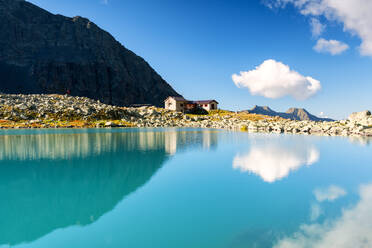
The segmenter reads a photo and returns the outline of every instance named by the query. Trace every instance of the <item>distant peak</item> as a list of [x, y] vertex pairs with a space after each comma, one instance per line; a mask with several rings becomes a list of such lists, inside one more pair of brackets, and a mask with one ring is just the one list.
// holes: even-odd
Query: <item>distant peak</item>
[[274, 111], [272, 110], [267, 106], [260, 106], [256, 105], [250, 110], [254, 111], [252, 110], [259, 110], [270, 111]]
[[293, 108], [289, 108], [286, 112], [286, 113], [290, 113], [301, 112], [309, 113], [306, 109], [302, 108], [298, 108], [292, 107]]

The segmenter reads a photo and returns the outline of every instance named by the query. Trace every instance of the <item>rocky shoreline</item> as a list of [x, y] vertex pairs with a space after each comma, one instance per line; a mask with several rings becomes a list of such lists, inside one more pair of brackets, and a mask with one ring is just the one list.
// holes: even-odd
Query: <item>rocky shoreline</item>
[[144, 107], [136, 108], [112, 106], [84, 97], [74, 97], [66, 95], [18, 95], [0, 94], [0, 128], [87, 128], [120, 127], [185, 127], [208, 128], [238, 130], [250, 132], [283, 133], [312, 134], [334, 136], [372, 136], [372, 116], [370, 111], [354, 113], [346, 120], [326, 122], [304, 121], [299, 121], [261, 115], [245, 113], [238, 113], [226, 111], [215, 111], [207, 115], [192, 115], [176, 112], [154, 107]]

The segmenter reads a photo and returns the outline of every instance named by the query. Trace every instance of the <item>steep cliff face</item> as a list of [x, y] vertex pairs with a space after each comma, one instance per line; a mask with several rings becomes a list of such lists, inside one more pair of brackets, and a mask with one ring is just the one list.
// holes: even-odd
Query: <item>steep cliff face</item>
[[61, 15], [54, 15], [24, 0], [0, 0], [0, 92], [9, 93], [56, 93], [63, 94], [69, 91], [73, 95], [84, 96], [100, 100], [105, 103], [117, 105], [128, 105], [136, 103], [142, 103], [153, 104], [158, 106], [163, 105], [163, 100], [170, 95], [180, 95], [153, 70], [147, 62], [143, 59], [124, 47], [109, 34], [87, 19], [80, 17], [69, 18]]

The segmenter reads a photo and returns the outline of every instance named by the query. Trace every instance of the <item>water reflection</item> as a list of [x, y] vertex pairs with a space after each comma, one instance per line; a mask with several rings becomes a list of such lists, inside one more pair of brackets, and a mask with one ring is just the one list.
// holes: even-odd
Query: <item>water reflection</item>
[[327, 201], [331, 202], [334, 201], [339, 198], [346, 195], [347, 193], [344, 189], [340, 187], [335, 185], [332, 185], [326, 188], [318, 188], [314, 190], [314, 194], [317, 201], [320, 202]]
[[124, 198], [146, 183], [169, 158], [169, 154], [173, 154], [180, 149], [185, 149], [187, 145], [212, 147], [217, 145], [217, 132], [212, 132], [207, 135], [200, 135], [199, 131], [189, 132], [161, 132], [151, 131], [145, 132], [133, 131], [129, 132], [75, 133], [57, 133], [49, 134], [19, 135], [0, 135], [0, 199], [4, 199], [0, 205], [0, 244], [8, 244], [12, 245], [35, 240], [57, 229], [73, 225], [87, 225], [94, 222], [106, 213], [110, 211]]
[[312, 221], [316, 221], [320, 216], [324, 214], [323, 207], [322, 209], [321, 203], [324, 202], [333, 202], [340, 198], [345, 196], [347, 194], [346, 190], [339, 186], [333, 185], [331, 185], [325, 188], [316, 188], [313, 192], [314, 195], [317, 202], [312, 204], [311, 209], [310, 216], [310, 220]]
[[299, 231], [290, 236], [279, 241], [274, 247], [279, 248], [287, 248], [294, 247], [298, 248], [313, 247], [317, 248], [326, 247], [336, 247], [340, 248], [353, 247], [372, 247], [372, 184], [366, 184], [368, 185], [361, 186], [359, 192], [360, 200], [354, 207], [344, 210], [341, 216], [335, 220], [327, 220], [320, 224], [304, 224], [300, 226]]
[[170, 130], [165, 137], [165, 148], [167, 152], [172, 155], [178, 151], [183, 150], [189, 147], [194, 147], [202, 148], [207, 150], [216, 148], [218, 143], [218, 131], [211, 130], [206, 132], [196, 131], [184, 131]]
[[165, 132], [157, 131], [133, 132], [105, 132], [59, 133], [24, 135], [0, 135], [0, 161], [5, 160], [26, 160], [84, 158], [94, 155], [99, 155], [106, 152], [117, 152], [124, 148], [126, 150], [156, 150], [163, 147], [168, 154], [174, 154], [177, 150], [181, 150], [189, 146], [201, 146], [208, 149], [217, 146], [217, 132], [183, 131], [170, 130]]
[[349, 139], [350, 142], [356, 144], [358, 144], [362, 146], [369, 146], [372, 142], [372, 137], [355, 136], [350, 136]]
[[266, 139], [255, 139], [256, 142], [252, 142], [250, 150], [244, 154], [237, 154], [233, 161], [233, 168], [241, 170], [243, 172], [250, 172], [258, 175], [266, 182], [272, 183], [285, 177], [287, 177], [290, 172], [298, 169], [303, 166], [309, 166], [315, 163], [319, 160], [319, 151], [312, 144], [296, 139], [289, 138], [284, 142], [277, 137]]

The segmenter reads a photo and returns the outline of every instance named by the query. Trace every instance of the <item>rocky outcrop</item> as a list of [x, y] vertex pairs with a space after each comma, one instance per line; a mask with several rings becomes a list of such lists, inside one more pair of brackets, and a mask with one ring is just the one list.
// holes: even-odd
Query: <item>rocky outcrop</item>
[[111, 119], [121, 119], [126, 117], [130, 117], [137, 113], [129, 111], [133, 108], [123, 108], [102, 103], [101, 102], [84, 97], [74, 97], [66, 95], [0, 95], [0, 119], [17, 121], [28, 120], [39, 120], [43, 119], [64, 120], [88, 120]]
[[322, 121], [333, 121], [332, 119], [326, 118], [320, 118], [313, 115], [309, 113], [306, 109], [300, 108], [292, 108], [288, 109], [285, 113], [281, 112], [277, 112], [271, 109], [267, 106], [259, 106], [255, 105], [252, 109], [244, 112], [249, 113], [271, 116], [275, 117], [276, 116], [286, 119], [297, 120]]
[[[132, 108], [107, 105], [100, 102], [83, 97], [74, 97], [63, 95], [0, 95], [0, 128], [24, 128], [89, 127], [186, 127], [240, 130], [251, 132], [285, 133], [351, 136], [372, 136], [372, 116], [369, 111], [351, 114], [348, 120], [321, 122], [306, 120], [300, 121], [262, 115], [221, 111], [213, 111], [207, 115], [191, 115], [155, 107], [148, 107]], [[70, 123], [81, 119], [84, 125], [77, 126]]]
[[7, 93], [23, 93], [64, 94], [68, 92], [75, 96], [85, 96], [109, 104], [124, 106], [132, 104], [150, 104], [162, 107], [164, 98], [171, 96], [178, 96], [179, 94], [153, 70], [147, 62], [143, 59], [124, 47], [109, 34], [87, 19], [80, 17], [71, 18], [60, 15], [54, 15], [24, 0], [0, 0], [0, 92]]
[[359, 123], [362, 125], [368, 126], [372, 126], [372, 119], [371, 112], [367, 110], [365, 111], [359, 112], [355, 112], [351, 114], [348, 118], [348, 120], [352, 123]]

